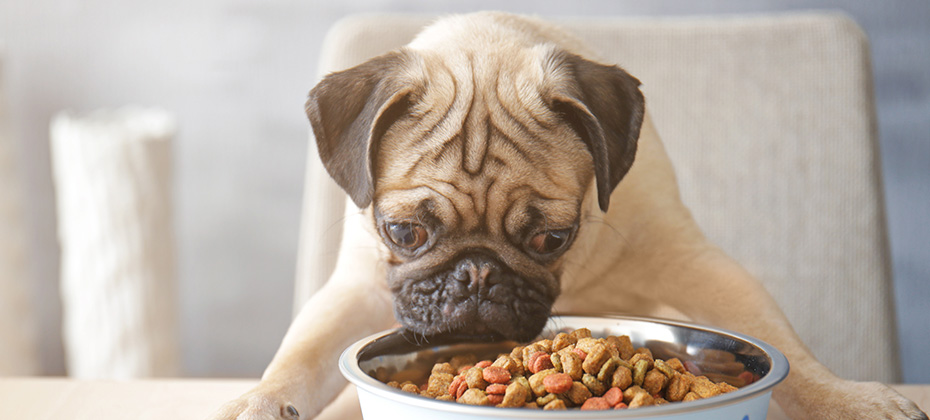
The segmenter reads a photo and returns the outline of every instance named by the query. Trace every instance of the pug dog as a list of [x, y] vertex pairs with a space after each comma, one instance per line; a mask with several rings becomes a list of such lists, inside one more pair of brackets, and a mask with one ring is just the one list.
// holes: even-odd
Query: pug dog
[[313, 419], [346, 385], [335, 367], [339, 353], [353, 341], [398, 323], [418, 335], [496, 336], [525, 341], [537, 336], [550, 314], [621, 312], [691, 320], [745, 333], [771, 343], [788, 356], [792, 373], [773, 393], [777, 402], [793, 419], [928, 419], [915, 405], [884, 385], [841, 380], [817, 361], [794, 332], [783, 313], [759, 281], [707, 240], [680, 199], [673, 168], [646, 110], [638, 80], [619, 67], [601, 62], [574, 37], [543, 21], [501, 13], [482, 13], [443, 18], [422, 31], [410, 44], [349, 69], [327, 75], [310, 93], [306, 108], [324, 166], [359, 211], [349, 210], [336, 269], [326, 285], [305, 304], [256, 388], [221, 408], [213, 419]]

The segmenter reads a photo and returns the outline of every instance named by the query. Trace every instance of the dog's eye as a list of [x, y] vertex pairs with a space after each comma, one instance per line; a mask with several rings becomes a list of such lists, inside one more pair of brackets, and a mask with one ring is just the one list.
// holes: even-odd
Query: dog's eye
[[411, 223], [388, 223], [385, 228], [387, 236], [394, 244], [402, 248], [412, 250], [416, 249], [425, 244], [428, 238], [428, 231], [422, 226]]
[[548, 231], [537, 234], [530, 238], [527, 245], [531, 250], [539, 254], [549, 254], [559, 250], [568, 242], [572, 232], [571, 230], [566, 229], [564, 230]]

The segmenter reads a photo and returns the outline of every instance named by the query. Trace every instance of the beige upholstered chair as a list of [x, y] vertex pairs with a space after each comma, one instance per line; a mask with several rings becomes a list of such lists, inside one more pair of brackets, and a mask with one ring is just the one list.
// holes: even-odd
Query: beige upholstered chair
[[[821, 361], [844, 378], [896, 382], [900, 379], [889, 264], [867, 38], [857, 25], [841, 14], [814, 14], [689, 18], [625, 18], [565, 20], [561, 23], [601, 52], [605, 60], [622, 66], [642, 81], [648, 106], [677, 171], [683, 197], [707, 235], [761, 279], [781, 305], [797, 331]], [[328, 178], [310, 146], [299, 261], [296, 304], [300, 304], [328, 277], [333, 265], [345, 203], [344, 195]], [[429, 17], [393, 16], [352, 17], [337, 23], [325, 40], [320, 73], [347, 68], [409, 41]]]

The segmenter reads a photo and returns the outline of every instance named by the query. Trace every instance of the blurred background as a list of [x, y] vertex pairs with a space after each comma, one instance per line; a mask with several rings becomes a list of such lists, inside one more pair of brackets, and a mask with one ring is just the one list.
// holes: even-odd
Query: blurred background
[[86, 113], [96, 109], [140, 105], [168, 110], [173, 116], [171, 152], [169, 197], [175, 257], [165, 265], [176, 275], [177, 329], [180, 375], [199, 377], [258, 377], [274, 353], [290, 321], [309, 126], [302, 111], [307, 91], [315, 84], [321, 42], [330, 25], [346, 15], [362, 13], [416, 13], [429, 15], [495, 9], [552, 17], [618, 17], [764, 13], [818, 9], [842, 10], [862, 26], [871, 43], [874, 80], [904, 381], [930, 384], [930, 327], [930, 102], [930, 2], [923, 0], [872, 1], [720, 0], [711, 2], [599, 0], [429, 1], [383, 0], [327, 1], [258, 0], [33, 0], [0, 0], [0, 100], [5, 106], [6, 158], [0, 161], [17, 181], [6, 196], [19, 198], [17, 231], [0, 232], [0, 236], [18, 237], [21, 274], [1, 280], [18, 284], [33, 313], [16, 322], [33, 322], [34, 366], [19, 366], [26, 374], [67, 375], [63, 346], [58, 221], [49, 123], [62, 110]]

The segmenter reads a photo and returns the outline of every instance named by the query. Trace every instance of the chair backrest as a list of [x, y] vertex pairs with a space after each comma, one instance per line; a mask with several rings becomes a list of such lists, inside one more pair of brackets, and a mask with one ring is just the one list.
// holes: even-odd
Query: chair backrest
[[[710, 239], [723, 248], [763, 281], [818, 359], [843, 378], [895, 382], [900, 379], [888, 248], [884, 215], [868, 45], [865, 34], [847, 17], [829, 12], [764, 16], [561, 20], [562, 25], [585, 40], [609, 62], [620, 65], [642, 81], [647, 104], [677, 171], [683, 198]], [[321, 67], [325, 72], [347, 68], [409, 41], [430, 18], [392, 15], [345, 18], [326, 37]], [[319, 219], [320, 212], [342, 218], [345, 200], [322, 197], [341, 197], [333, 183], [318, 184], [322, 170], [311, 146], [307, 190], [303, 232], [317, 235], [302, 238], [297, 302], [301, 302], [328, 275], [336, 247], [323, 241], [339, 239], [332, 231], [337, 219]], [[319, 239], [324, 231], [329, 233], [329, 239]]]

